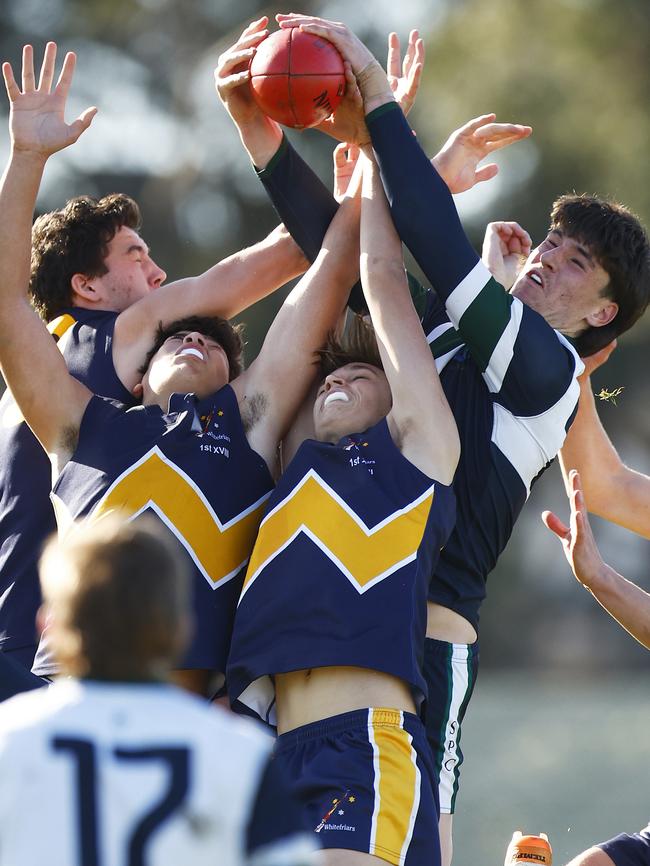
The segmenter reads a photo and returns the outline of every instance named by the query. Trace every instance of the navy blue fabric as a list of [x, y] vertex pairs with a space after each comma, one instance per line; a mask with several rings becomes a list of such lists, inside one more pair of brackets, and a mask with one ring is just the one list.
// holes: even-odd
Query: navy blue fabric
[[[276, 759], [292, 782], [293, 792], [303, 807], [305, 819], [312, 831], [316, 833], [323, 848], [336, 848], [372, 853], [392, 863], [398, 863], [401, 852], [371, 848], [371, 833], [376, 801], [375, 754], [370, 738], [369, 708], [333, 716], [295, 729], [278, 737], [275, 749]], [[412, 737], [411, 744], [416, 753], [416, 764], [420, 774], [419, 803], [414, 823], [412, 837], [404, 856], [404, 866], [438, 866], [440, 859], [437, 798], [430, 753], [421, 721], [415, 715], [404, 712], [402, 727]], [[399, 767], [393, 767], [393, 784], [399, 785]], [[396, 711], [378, 709], [375, 714], [399, 715]], [[379, 721], [380, 725], [390, 728], [398, 727], [395, 723]]]
[[[370, 530], [410, 507], [433, 487], [433, 499], [414, 558], [402, 564], [390, 562], [390, 571], [361, 591], [322, 549], [305, 516], [307, 531], [294, 534], [287, 545], [283, 533], [293, 532], [293, 525], [285, 521], [268, 543], [278, 551], [245, 589], [238, 607], [228, 668], [230, 697], [251, 704], [241, 696], [251, 683], [270, 675], [301, 669], [342, 665], [363, 667], [386, 672], [409, 683], [419, 700], [427, 690], [421, 672], [426, 624], [426, 593], [435, 561], [454, 523], [455, 507], [452, 488], [431, 480], [404, 457], [393, 442], [385, 419], [364, 433], [350, 435], [336, 444], [305, 440], [280, 479], [268, 503], [267, 515], [277, 509], [283, 522], [282, 504], [289, 502], [314, 472], [339, 501], [345, 502], [346, 516], [351, 513]], [[266, 527], [262, 523], [258, 537], [266, 544]], [[266, 720], [267, 707], [258, 714]], [[345, 543], [355, 543], [346, 534]]]
[[649, 866], [650, 862], [650, 824], [638, 833], [629, 834], [623, 833], [598, 845], [614, 862], [618, 866]]
[[[263, 458], [250, 448], [243, 429], [236, 396], [230, 386], [226, 385], [210, 397], [198, 401], [193, 395], [172, 394], [167, 414], [157, 406], [138, 406], [128, 410], [115, 402], [96, 396], [91, 399], [82, 420], [77, 448], [57, 479], [53, 491], [74, 518], [84, 517], [92, 513], [111, 488], [118, 507], [133, 511], [132, 494], [117, 485], [135, 479], [140, 490], [136, 469], [152, 458], [168, 467], [177, 485], [173, 504], [182, 516], [193, 512], [197, 487], [223, 526], [236, 519], [254, 506], [261, 518], [264, 503], [274, 483]], [[144, 513], [157, 515], [175, 540], [193, 575], [194, 631], [191, 644], [179, 667], [224, 672], [234, 613], [244, 571], [243, 566], [229, 578], [220, 575], [220, 582], [214, 585], [205, 577], [182, 542], [191, 543], [173, 523], [167, 506], [158, 500], [158, 494], [143, 486], [141, 497]], [[32, 671], [42, 675], [55, 674], [56, 668], [45, 629]], [[251, 547], [242, 550], [236, 564], [246, 564]], [[169, 477], [162, 481], [155, 476], [164, 496], [169, 487]]]
[[308, 829], [301, 805], [294, 794], [284, 766], [272, 757], [264, 769], [246, 831], [246, 852], [250, 856], [257, 850], [276, 842], [287, 840], [294, 836], [306, 833]]
[[0, 651], [0, 702], [8, 699], [21, 692], [36, 689], [49, 685], [46, 681], [33, 674], [27, 669], [23, 660], [19, 661], [15, 658], [15, 653]]
[[[22, 418], [11, 395], [7, 390], [0, 401], [0, 649], [5, 650], [21, 650], [28, 669], [36, 648], [35, 616], [41, 600], [37, 569], [37, 562], [46, 538], [57, 529], [49, 496], [51, 485], [51, 463], [38, 441]], [[73, 319], [59, 343], [71, 373], [92, 390], [130, 405], [133, 399], [118, 378], [113, 365], [112, 352], [113, 331], [117, 313], [70, 308], [62, 313]]]

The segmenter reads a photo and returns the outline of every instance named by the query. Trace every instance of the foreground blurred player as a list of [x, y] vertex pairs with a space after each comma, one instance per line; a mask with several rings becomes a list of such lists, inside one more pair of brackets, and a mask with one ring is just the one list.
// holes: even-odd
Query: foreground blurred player
[[276, 758], [288, 770], [312, 828], [319, 835], [329, 864], [386, 862], [409, 866], [440, 863], [435, 776], [423, 726], [417, 714], [427, 691], [421, 672], [426, 624], [426, 599], [431, 570], [454, 523], [455, 507], [451, 484], [459, 453], [458, 433], [409, 294], [400, 243], [391, 221], [377, 166], [369, 149], [363, 157], [363, 193], [361, 213], [361, 277], [377, 339], [379, 356], [358, 350], [324, 357], [330, 367], [314, 403], [315, 440], [305, 440], [284, 472], [268, 504], [251, 559], [237, 612], [228, 671], [230, 694], [279, 728]]
[[270, 740], [252, 726], [165, 683], [187, 640], [190, 624], [188, 576], [174, 548], [153, 523], [126, 524], [114, 517], [95, 524], [76, 527], [63, 542], [50, 541], [41, 562], [43, 597], [51, 616], [53, 644], [63, 672], [71, 676], [49, 687], [6, 701], [0, 709], [0, 865], [5, 866], [59, 866], [109, 864], [148, 864], [152, 866], [241, 866], [246, 863], [298, 865], [308, 862], [313, 841], [300, 828], [296, 810], [269, 757]]

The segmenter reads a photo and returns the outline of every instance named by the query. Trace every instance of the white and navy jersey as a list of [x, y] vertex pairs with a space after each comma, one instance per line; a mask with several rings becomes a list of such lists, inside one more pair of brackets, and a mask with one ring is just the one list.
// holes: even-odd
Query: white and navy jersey
[[454, 497], [451, 487], [432, 480], [405, 458], [392, 440], [385, 418], [365, 432], [346, 436], [336, 444], [311, 440], [303, 442], [273, 491], [249, 563], [237, 612], [228, 666], [228, 689], [232, 700], [237, 700], [274, 725], [275, 721], [272, 675], [296, 670], [336, 666], [354, 666], [385, 672], [409, 684], [418, 702], [427, 690], [421, 672], [426, 626], [426, 601], [430, 576], [455, 520]]
[[[486, 579], [504, 548], [533, 483], [559, 451], [576, 410], [579, 391], [576, 379], [584, 367], [571, 345], [538, 314], [505, 291], [481, 264], [460, 224], [451, 195], [421, 149], [396, 103], [369, 114], [368, 124], [397, 231], [436, 290], [425, 292], [410, 278], [411, 292], [440, 373], [441, 383], [461, 436], [461, 455], [454, 482], [457, 504], [457, 525], [440, 556], [431, 584], [430, 599], [458, 612], [477, 627], [480, 605], [486, 594]], [[285, 139], [273, 160], [259, 175], [281, 219], [310, 260], [315, 259], [337, 204]], [[361, 294], [354, 289], [349, 303], [362, 311]]]
[[[161, 522], [175, 540], [193, 575], [193, 602], [194, 628], [191, 642], [180, 667], [224, 673], [234, 613], [246, 566], [273, 482], [265, 460], [249, 446], [242, 424], [237, 399], [230, 385], [201, 400], [192, 395], [172, 394], [167, 414], [157, 405], [126, 408], [102, 397], [92, 396], [82, 419], [77, 447], [54, 484], [52, 495], [61, 533], [72, 519], [98, 519], [116, 509], [133, 520], [145, 512]], [[32, 670], [42, 676], [57, 672], [45, 631]]]
[[[10, 392], [6, 391], [0, 402], [0, 651], [22, 651], [26, 659], [33, 655], [36, 643], [35, 618], [40, 602], [37, 562], [45, 539], [56, 530], [56, 523], [49, 497], [51, 486], [51, 464], [44, 450], [25, 422]], [[131, 405], [133, 398], [117, 377], [112, 360], [113, 331], [117, 313], [70, 308], [48, 325], [64, 356], [70, 373], [92, 390]]]
[[[576, 410], [579, 393], [577, 378], [584, 365], [569, 342], [546, 323], [543, 317], [504, 290], [481, 263], [463, 231], [451, 195], [415, 139], [398, 105], [390, 104], [369, 115], [368, 125], [397, 230], [430, 281], [445, 308], [446, 320], [437, 318], [433, 304], [432, 319], [424, 325], [441, 369], [441, 381], [461, 435], [461, 456], [454, 483], [458, 506], [456, 527], [442, 555], [431, 585], [430, 599], [458, 612], [477, 627], [479, 606], [485, 596], [485, 581], [507, 541], [533, 483], [559, 451]], [[465, 346], [453, 347], [460, 340]]]
[[252, 724], [170, 686], [157, 684], [117, 684], [63, 679], [50, 687], [14, 697], [0, 706], [0, 866], [211, 866], [242, 866], [246, 864], [297, 866], [307, 861], [309, 846], [290, 796], [269, 767], [270, 739]]

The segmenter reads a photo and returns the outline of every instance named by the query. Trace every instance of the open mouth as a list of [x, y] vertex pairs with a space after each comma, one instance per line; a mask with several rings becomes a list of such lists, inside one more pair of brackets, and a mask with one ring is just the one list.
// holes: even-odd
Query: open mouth
[[537, 271], [531, 271], [526, 275], [531, 281], [535, 283], [541, 287], [543, 287], [543, 281], [540, 275]]
[[334, 402], [349, 402], [349, 398], [347, 394], [341, 391], [334, 391], [328, 395], [325, 399], [323, 403], [323, 408], [330, 404]]
[[193, 347], [188, 347], [181, 350], [176, 354], [179, 356], [189, 356], [196, 357], [203, 361], [205, 360], [203, 354], [197, 349]]

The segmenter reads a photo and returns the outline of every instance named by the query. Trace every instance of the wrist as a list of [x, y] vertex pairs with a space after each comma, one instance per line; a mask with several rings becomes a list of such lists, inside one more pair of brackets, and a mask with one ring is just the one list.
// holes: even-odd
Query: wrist
[[385, 73], [380, 64], [373, 58], [356, 76], [358, 85], [364, 104], [366, 114], [383, 105], [395, 101], [393, 93]]
[[239, 125], [238, 126], [241, 141], [255, 167], [260, 171], [266, 167], [278, 150], [283, 140], [283, 133], [281, 127], [269, 118], [263, 115], [248, 123]]
[[43, 152], [33, 148], [21, 146], [15, 143], [12, 143], [10, 155], [10, 160], [14, 165], [19, 164], [26, 167], [37, 168], [42, 170], [47, 160], [51, 154]]

